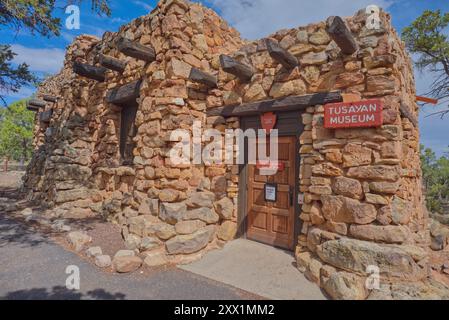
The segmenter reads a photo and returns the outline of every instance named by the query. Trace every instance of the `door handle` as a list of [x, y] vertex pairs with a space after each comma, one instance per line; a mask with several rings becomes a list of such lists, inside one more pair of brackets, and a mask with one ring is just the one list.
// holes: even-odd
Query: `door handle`
[[293, 192], [292, 187], [289, 187], [289, 203], [292, 208], [294, 202], [293, 199]]

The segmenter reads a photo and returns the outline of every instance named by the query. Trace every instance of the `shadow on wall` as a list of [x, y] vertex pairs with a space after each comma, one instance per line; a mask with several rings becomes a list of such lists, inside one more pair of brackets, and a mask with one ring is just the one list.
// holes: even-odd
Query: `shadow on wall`
[[107, 292], [103, 289], [97, 289], [83, 293], [73, 291], [61, 286], [56, 286], [51, 289], [45, 288], [35, 288], [27, 290], [21, 290], [7, 293], [6, 295], [0, 298], [0, 300], [124, 300], [126, 296], [121, 293], [111, 293]]

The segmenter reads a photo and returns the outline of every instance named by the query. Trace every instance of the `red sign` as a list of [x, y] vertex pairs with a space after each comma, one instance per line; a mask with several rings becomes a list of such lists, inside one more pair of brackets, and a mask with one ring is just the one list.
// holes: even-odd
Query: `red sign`
[[377, 127], [383, 125], [383, 117], [382, 113], [383, 107], [381, 100], [376, 99], [365, 100], [354, 102], [333, 103], [325, 105], [324, 126], [326, 128], [344, 128], [367, 127]]
[[270, 133], [274, 128], [276, 124], [277, 119], [276, 115], [272, 112], [268, 112], [261, 115], [261, 120], [262, 128], [265, 129], [267, 133]]
[[285, 163], [284, 162], [272, 161], [258, 161], [256, 165], [256, 168], [260, 170], [261, 169], [269, 169], [273, 170], [276, 169], [279, 171], [284, 171], [285, 167]]

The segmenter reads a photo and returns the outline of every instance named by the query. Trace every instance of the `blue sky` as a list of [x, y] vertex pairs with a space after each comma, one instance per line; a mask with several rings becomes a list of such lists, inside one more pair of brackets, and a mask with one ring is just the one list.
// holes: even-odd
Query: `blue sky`
[[[399, 32], [414, 20], [426, 9], [440, 9], [445, 12], [449, 12], [449, 0], [351, 0], [251, 0], [203, 0], [204, 4], [214, 9], [241, 33], [243, 37], [250, 39], [260, 38], [282, 28], [295, 27], [309, 23], [323, 20], [331, 15], [349, 16], [370, 4], [376, 4], [382, 7], [392, 15], [393, 23]], [[101, 17], [91, 12], [89, 0], [85, 0], [81, 6], [81, 25], [80, 30], [69, 30], [62, 28], [60, 37], [47, 38], [31, 34], [26, 30], [14, 32], [7, 28], [0, 28], [0, 43], [12, 44], [13, 50], [19, 54], [14, 62], [19, 63], [25, 61], [30, 65], [31, 70], [41, 76], [57, 72], [62, 65], [65, 47], [70, 44], [75, 36], [86, 33], [100, 36], [106, 31], [117, 31], [120, 26], [135, 18], [149, 13], [156, 5], [157, 0], [109, 0], [112, 11], [112, 17]], [[423, 108], [420, 116], [421, 138], [423, 144], [432, 148], [440, 155], [448, 150], [449, 116], [442, 120], [436, 117], [426, 117], [432, 113], [445, 107], [428, 106]], [[432, 80], [431, 74], [416, 71], [417, 89], [419, 94], [425, 94]], [[28, 97], [34, 92], [35, 88], [24, 88], [18, 93], [7, 96], [7, 101], [11, 102], [23, 98]], [[67, 16], [62, 9], [57, 9], [57, 15], [64, 21]], [[57, 6], [61, 8], [69, 1], [57, 0]]]

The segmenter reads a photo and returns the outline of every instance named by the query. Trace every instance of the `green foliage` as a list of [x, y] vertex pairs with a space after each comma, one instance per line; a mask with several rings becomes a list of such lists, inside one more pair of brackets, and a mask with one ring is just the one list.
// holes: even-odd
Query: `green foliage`
[[[427, 10], [409, 26], [405, 28], [402, 33], [402, 37], [406, 44], [407, 49], [413, 53], [419, 54], [419, 58], [416, 64], [421, 71], [427, 69], [435, 74], [435, 79], [428, 94], [444, 103], [449, 96], [449, 42], [446, 30], [449, 25], [449, 13], [443, 13], [439, 10], [433, 11]], [[448, 111], [444, 111], [440, 113], [443, 117]]]
[[35, 113], [26, 109], [26, 100], [21, 100], [12, 104], [6, 108], [0, 108], [0, 156], [10, 158], [16, 160], [21, 160], [26, 161], [31, 157], [32, 147], [33, 129]]
[[[11, 64], [11, 62], [14, 58], [15, 54], [11, 51], [9, 46], [5, 45], [0, 45], [0, 92], [7, 92], [5, 93], [13, 92], [17, 92], [23, 86], [35, 82], [36, 80], [35, 76], [31, 74], [28, 68], [28, 65], [24, 63], [14, 67]], [[5, 106], [6, 104], [5, 100], [0, 93], [0, 100], [1, 100]]]
[[423, 175], [423, 181], [426, 192], [426, 198], [427, 208], [432, 212], [443, 213], [443, 204], [449, 204], [449, 158], [446, 156], [440, 157], [438, 160], [435, 154], [431, 149], [421, 146], [421, 159]]
[[[48, 37], [53, 35], [60, 36], [61, 20], [54, 16], [55, 8], [55, 0], [0, 0], [0, 27], [6, 27], [11, 28], [17, 31], [23, 28], [30, 30], [32, 34], [39, 34]], [[28, 65], [24, 63], [14, 67], [11, 64], [15, 54], [8, 45], [0, 44], [0, 101], [6, 104], [3, 94], [13, 92], [17, 92], [22, 86], [36, 83], [37, 79], [28, 69]], [[105, 14], [109, 16], [111, 12], [108, 4], [109, 0], [91, 0], [92, 10], [100, 15]], [[75, 3], [81, 4], [82, 0], [73, 1], [67, 0], [67, 5]]]

